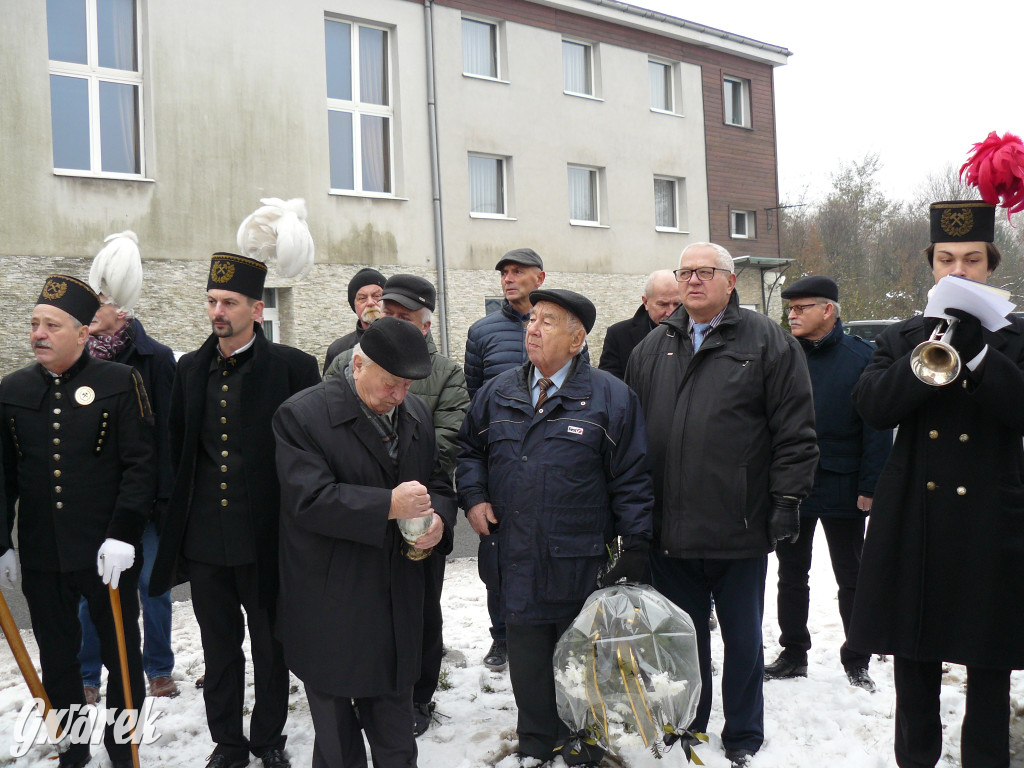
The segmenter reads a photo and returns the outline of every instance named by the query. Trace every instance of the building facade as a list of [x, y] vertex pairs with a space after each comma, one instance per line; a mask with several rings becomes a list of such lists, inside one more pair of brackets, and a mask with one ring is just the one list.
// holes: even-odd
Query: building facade
[[[789, 56], [788, 50], [610, 0], [309, 0], [278, 1], [52, 0], [40, 4], [2, 0], [0, 151], [3, 155], [0, 191], [0, 288], [11, 320], [0, 329], [0, 371], [6, 372], [31, 359], [24, 325], [44, 275], [56, 270], [84, 276], [105, 235], [126, 229], [138, 232], [147, 281], [138, 312], [153, 336], [181, 351], [195, 348], [210, 331], [204, 313], [205, 270], [212, 251], [233, 250], [236, 227], [263, 197], [305, 197], [317, 252], [314, 270], [298, 283], [269, 274], [270, 312], [277, 338], [321, 356], [330, 342], [353, 327], [344, 287], [360, 266], [417, 273], [438, 283], [442, 300], [435, 323], [437, 341], [461, 360], [467, 327], [484, 312], [484, 298], [500, 294], [493, 264], [511, 247], [531, 246], [545, 258], [549, 285], [580, 289], [595, 299], [600, 315], [592, 341], [596, 355], [606, 326], [633, 313], [644, 274], [672, 266], [687, 243], [711, 239], [739, 256], [778, 257], [777, 203], [773, 70]], [[741, 301], [760, 309], [761, 286], [740, 282]]]

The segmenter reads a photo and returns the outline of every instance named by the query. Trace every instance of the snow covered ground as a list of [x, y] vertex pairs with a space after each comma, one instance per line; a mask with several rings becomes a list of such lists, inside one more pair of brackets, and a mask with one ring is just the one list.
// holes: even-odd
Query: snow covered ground
[[[815, 768], [840, 766], [854, 768], [888, 768], [896, 765], [892, 755], [894, 698], [891, 663], [873, 659], [870, 672], [879, 689], [874, 695], [848, 685], [837, 655], [843, 637], [835, 595], [836, 590], [823, 535], [819, 533], [813, 570], [810, 625], [813, 642], [807, 679], [766, 682], [765, 687], [766, 742], [752, 764], [753, 768]], [[441, 721], [418, 740], [420, 768], [468, 768], [491, 765], [513, 768], [515, 760], [505, 755], [514, 750], [516, 709], [507, 673], [490, 673], [480, 662], [490, 643], [485, 595], [473, 558], [459, 558], [448, 563], [444, 597], [445, 645], [465, 657], [466, 666], [444, 665], [442, 686], [435, 698]], [[202, 768], [213, 747], [206, 724], [201, 691], [193, 683], [203, 670], [200, 634], [189, 602], [173, 604], [173, 643], [177, 661], [174, 675], [182, 689], [179, 698], [155, 700], [157, 740], [140, 748], [142, 766]], [[30, 695], [5, 642], [0, 654], [0, 765], [34, 768], [54, 767], [53, 750], [37, 745], [19, 759], [10, 758], [9, 749], [15, 747], [21, 712]], [[940, 766], [959, 766], [959, 733], [964, 705], [962, 668], [954, 666], [943, 680], [944, 755]], [[286, 751], [296, 768], [311, 764], [313, 730], [301, 682], [293, 677]], [[709, 743], [696, 749], [708, 768], [728, 768], [718, 735], [722, 727], [720, 679], [716, 677]], [[775, 603], [775, 557], [770, 557], [766, 595], [765, 658], [771, 662], [778, 651]], [[659, 761], [641, 748], [621, 755], [630, 768], [656, 768], [687, 765], [681, 749], [672, 749]], [[1014, 673], [1011, 698], [1017, 711], [1024, 711], [1024, 673]], [[103, 747], [93, 746], [93, 764], [100, 768], [110, 766]], [[712, 635], [715, 664], [722, 668], [722, 645], [717, 631]], [[35, 642], [30, 631], [22, 634], [33, 658], [37, 658]], [[252, 671], [249, 667], [247, 706], [252, 707]]]

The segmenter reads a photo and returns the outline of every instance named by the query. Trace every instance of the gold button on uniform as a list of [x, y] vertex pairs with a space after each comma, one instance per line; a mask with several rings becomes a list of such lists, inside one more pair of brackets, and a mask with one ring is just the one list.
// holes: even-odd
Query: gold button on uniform
[[962, 496], [966, 495], [967, 491], [967, 489], [963, 486], [958, 486], [956, 490], [957, 494], [961, 496]]
[[221, 436], [221, 440], [223, 441], [227, 441], [228, 439], [228, 435], [226, 434], [222, 434]]
[[58, 430], [60, 429], [61, 425], [59, 422], [56, 422], [52, 424], [53, 429]]
[[227, 485], [226, 483], [222, 483], [221, 482], [220, 487], [222, 490], [226, 490], [227, 489]]
[[222, 407], [226, 407], [227, 404], [225, 400], [221, 400], [220, 402], [220, 406]]
[[56, 393], [55, 394], [55, 399], [61, 399], [62, 397], [62, 393], [58, 392]]
[[54, 438], [52, 442], [53, 442], [54, 445], [59, 445], [60, 443], [60, 439], [58, 438]]
[[57, 502], [55, 506], [56, 506], [57, 509], [62, 509], [63, 507], [63, 502]]
[[929, 433], [929, 437], [932, 439], [937, 439], [938, 437], [938, 431], [936, 430], [930, 430]]
[[60, 493], [62, 492], [62, 487], [60, 486], [55, 486], [55, 492], [59, 494]]
[[221, 416], [220, 421], [222, 424], [226, 424], [227, 420], [226, 417], [222, 417]]
[[969, 436], [965, 433], [966, 434], [961, 434], [959, 437], [960, 442], [964, 442], [965, 443], [969, 441]]
[[59, 408], [54, 408], [53, 410], [53, 414], [55, 415], [59, 415], [61, 413], [61, 409]]
[[228, 504], [228, 503], [227, 499], [222, 499], [221, 501], [221, 505], [222, 507], [226, 507]]
[[53, 454], [53, 458], [55, 461], [59, 461], [61, 459], [61, 455], [59, 454]]
[[221, 465], [220, 469], [222, 473], [226, 473], [228, 469], [226, 465]]
[[227, 392], [225, 391], [229, 391], [229, 387], [227, 384], [223, 384], [221, 390]]
[[223, 450], [221, 454], [224, 458], [228, 457], [229, 453], [227, 450]]
[[54, 470], [53, 474], [55, 478], [59, 478], [61, 475], [61, 471], [59, 470]]
[[935, 483], [931, 481], [927, 482], [926, 487], [929, 491], [935, 490], [936, 486], [936, 483]]

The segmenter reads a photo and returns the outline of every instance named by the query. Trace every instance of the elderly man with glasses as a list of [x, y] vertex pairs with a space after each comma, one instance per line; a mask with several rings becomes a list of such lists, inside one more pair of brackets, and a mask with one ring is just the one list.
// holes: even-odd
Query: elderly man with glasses
[[[693, 617], [708, 615], [713, 597], [725, 648], [722, 691], [725, 720], [721, 741], [732, 766], [745, 766], [764, 742], [762, 621], [767, 555], [779, 540], [796, 540], [799, 532], [799, 501], [811, 491], [817, 457], [811, 389], [806, 360], [796, 340], [769, 318], [739, 307], [732, 258], [726, 249], [712, 243], [696, 243], [683, 250], [676, 273], [684, 309], [667, 318], [636, 347], [627, 366], [625, 380], [639, 395], [648, 429], [655, 498], [651, 563], [654, 586]], [[701, 698], [691, 732], [705, 732], [710, 717], [712, 690], [709, 625], [698, 620], [696, 627], [702, 682]]]

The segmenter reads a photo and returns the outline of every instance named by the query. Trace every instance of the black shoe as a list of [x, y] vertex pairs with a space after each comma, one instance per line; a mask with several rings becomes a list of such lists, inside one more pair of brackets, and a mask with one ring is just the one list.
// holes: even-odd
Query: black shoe
[[77, 756], [71, 754], [71, 752], [65, 752], [59, 756], [59, 768], [82, 768], [88, 764], [91, 759], [91, 755], [87, 754], [83, 757], [79, 755]]
[[727, 749], [725, 753], [727, 759], [731, 760], [731, 768], [747, 768], [750, 764], [751, 760], [755, 754], [755, 751], [747, 749]]
[[250, 762], [248, 757], [237, 760], [231, 760], [226, 755], [220, 754], [213, 754], [209, 759], [206, 768], [246, 768]]
[[846, 673], [849, 681], [851, 685], [862, 688], [870, 693], [876, 692], [876, 687], [873, 681], [869, 676], [867, 667], [855, 666], [851, 665], [845, 667]]
[[773, 663], [765, 666], [764, 671], [764, 680], [796, 678], [799, 677], [807, 677], [807, 664], [806, 659], [801, 660], [795, 660], [788, 656], [783, 651]]
[[505, 670], [507, 666], [507, 646], [505, 640], [494, 640], [483, 660], [483, 665], [492, 671], [499, 672]]
[[413, 735], [417, 738], [427, 731], [432, 721], [436, 704], [432, 701], [425, 704], [413, 702]]

